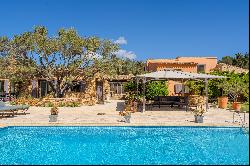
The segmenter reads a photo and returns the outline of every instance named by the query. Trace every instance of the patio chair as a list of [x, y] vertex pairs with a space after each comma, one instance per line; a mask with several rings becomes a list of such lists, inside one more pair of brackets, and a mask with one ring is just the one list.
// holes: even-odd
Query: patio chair
[[188, 102], [189, 104], [188, 100], [188, 96], [185, 96], [180, 98], [180, 102], [178, 102], [178, 107], [183, 106], [185, 106], [185, 110], [188, 111]]
[[154, 108], [155, 106], [160, 108], [160, 100], [159, 96], [155, 96], [153, 102], [152, 101], [150, 109], [152, 110], [153, 106]]

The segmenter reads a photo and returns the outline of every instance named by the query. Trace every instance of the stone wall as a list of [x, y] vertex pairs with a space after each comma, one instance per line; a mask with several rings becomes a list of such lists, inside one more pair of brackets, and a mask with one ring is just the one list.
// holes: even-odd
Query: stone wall
[[109, 100], [110, 98], [110, 85], [108, 80], [104, 80], [103, 83], [103, 88], [104, 96], [104, 100]]
[[244, 69], [239, 67], [230, 65], [223, 63], [218, 63], [214, 70], [225, 71], [232, 72], [234, 71], [236, 73], [249, 73], [249, 70], [248, 69]]
[[[92, 78], [88, 79], [86, 82], [86, 88], [84, 92], [75, 92], [69, 91], [65, 93], [65, 97], [63, 98], [70, 98], [79, 100], [82, 104], [89, 105], [93, 105], [97, 103], [96, 85], [96, 81], [100, 81], [103, 82], [103, 99], [106, 100], [110, 100], [110, 86], [109, 82], [110, 78], [106, 77], [102, 77], [98, 74], [97, 74]], [[32, 96], [32, 81], [33, 80], [29, 81], [24, 85], [23, 84], [20, 88], [20, 92], [19, 97], [27, 97]], [[37, 91], [39, 90], [38, 87], [38, 79], [35, 80]], [[52, 94], [49, 94], [45, 97], [49, 97], [51, 98], [53, 97]]]
[[79, 98], [82, 103], [88, 105], [93, 105], [97, 103], [96, 88], [96, 81], [102, 81], [103, 83], [103, 96], [104, 100], [109, 100], [110, 98], [110, 88], [108, 80], [100, 78], [99, 74], [98, 76], [97, 74], [96, 76], [86, 81], [87, 88], [86, 86], [85, 92], [67, 92], [65, 96], [67, 98]]

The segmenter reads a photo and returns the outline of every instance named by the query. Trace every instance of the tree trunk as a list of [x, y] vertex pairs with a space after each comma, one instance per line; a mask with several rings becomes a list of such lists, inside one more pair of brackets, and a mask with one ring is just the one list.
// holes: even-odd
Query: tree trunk
[[47, 81], [49, 82], [49, 86], [51, 87], [54, 94], [52, 95], [56, 98], [62, 98], [63, 96], [62, 89], [60, 88], [61, 82], [59, 81]]

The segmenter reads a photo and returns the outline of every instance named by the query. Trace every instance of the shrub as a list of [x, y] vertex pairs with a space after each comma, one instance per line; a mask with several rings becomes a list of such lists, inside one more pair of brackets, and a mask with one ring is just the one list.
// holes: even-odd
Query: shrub
[[[129, 82], [124, 85], [124, 90], [127, 92], [136, 92], [137, 88], [136, 82], [132, 81]], [[138, 86], [140, 86], [141, 88], [141, 86], [140, 82]]]
[[166, 81], [150, 81], [152, 82], [148, 82], [146, 86], [146, 98], [148, 99], [152, 99], [156, 96], [167, 96], [168, 94], [168, 88], [166, 84]]
[[63, 102], [65, 101], [58, 102], [46, 100], [45, 101], [41, 99], [33, 98], [26, 98], [22, 97], [20, 98], [19, 98], [15, 100], [10, 102], [11, 105], [21, 105], [26, 104], [31, 106], [48, 107], [52, 107], [56, 106], [61, 107], [78, 107], [82, 104], [80, 102], [74, 101], [67, 101]]
[[[208, 92], [209, 98], [215, 99], [220, 96], [225, 95], [227, 95], [234, 100], [247, 101], [249, 101], [249, 75], [246, 73], [239, 74], [232, 72], [223, 72], [215, 71], [210, 73], [210, 74], [217, 75], [225, 76], [228, 78], [224, 79], [212, 79], [208, 81]], [[189, 80], [191, 81], [187, 81], [186, 85], [189, 87], [191, 94], [202, 95], [204, 95], [205, 85], [203, 81], [197, 81]]]
[[53, 106], [51, 109], [51, 115], [58, 115], [59, 111], [58, 112], [58, 107]]
[[25, 105], [26, 104], [27, 105], [34, 106], [38, 105], [41, 101], [41, 99], [26, 97], [28, 98], [24, 97], [20, 97], [20, 98], [13, 100], [15, 101], [10, 102], [10, 104], [15, 105]]
[[249, 112], [249, 103], [245, 103], [241, 105], [241, 107], [240, 111], [242, 112], [247, 111], [245, 112]]
[[74, 102], [66, 102], [65, 101], [64, 106], [69, 107], [78, 107], [82, 104], [81, 103], [73, 101]]
[[60, 107], [64, 107], [65, 105], [65, 103], [63, 102], [61, 102], [57, 105]]
[[[151, 82], [147, 82], [145, 86], [145, 95], [147, 99], [153, 99], [155, 95], [156, 96], [167, 96], [168, 94], [168, 88], [166, 84], [166, 81], [149, 81]], [[129, 82], [124, 86], [125, 90], [127, 93], [125, 99], [134, 101], [132, 100], [138, 99], [140, 100], [143, 96], [143, 84], [141, 83], [138, 84], [138, 95], [137, 92], [137, 87], [136, 82], [131, 82], [133, 81]]]
[[45, 107], [54, 107], [55, 104], [50, 101], [46, 101], [48, 102], [44, 103]]

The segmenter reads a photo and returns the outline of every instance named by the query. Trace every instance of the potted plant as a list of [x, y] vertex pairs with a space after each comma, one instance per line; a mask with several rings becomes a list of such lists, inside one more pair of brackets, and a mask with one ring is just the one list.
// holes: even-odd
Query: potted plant
[[131, 112], [127, 111], [123, 111], [119, 112], [119, 115], [123, 116], [125, 121], [125, 123], [130, 123], [131, 116]]
[[124, 110], [125, 111], [121, 111], [120, 110], [119, 115], [124, 116], [125, 123], [130, 123], [131, 113], [131, 109], [130, 105], [127, 104]]
[[244, 83], [240, 78], [238, 74], [232, 74], [232, 75], [229, 80], [222, 83], [221, 86], [222, 88], [223, 86], [223, 91], [233, 100], [232, 107], [234, 110], [239, 111], [241, 106], [239, 100], [240, 96], [246, 89], [246, 88], [248, 89]]
[[203, 116], [204, 118], [203, 114], [205, 113], [204, 105], [204, 103], [205, 105], [204, 100], [200, 99], [199, 102], [196, 107], [193, 111], [195, 119], [195, 123], [203, 123]]
[[58, 112], [58, 107], [55, 106], [51, 108], [51, 115], [48, 117], [50, 118], [49, 122], [56, 122], [57, 120], [58, 115], [59, 111]]
[[218, 107], [223, 109], [227, 108], [228, 101], [228, 97], [226, 96], [222, 96], [218, 97]]
[[130, 123], [131, 116], [131, 112], [125, 112], [124, 116], [125, 122], [126, 123]]
[[195, 115], [194, 114], [195, 119], [195, 123], [203, 123], [203, 116], [204, 118], [203, 114], [205, 113], [205, 109], [204, 109], [201, 107], [197, 107], [197, 108], [193, 110], [193, 111]]
[[[225, 88], [225, 83], [229, 83], [227, 82], [229, 81], [225, 80], [223, 81], [219, 83], [218, 82], [218, 87], [220, 91], [221, 95], [221, 96], [217, 98], [218, 100], [218, 108], [226, 109], [228, 104], [228, 88], [230, 87]], [[226, 85], [228, 86], [231, 84]]]
[[136, 112], [138, 111], [137, 108], [138, 100], [138, 96], [136, 94], [132, 93], [127, 93], [125, 98], [126, 100], [125, 102], [126, 106], [126, 110], [130, 109], [128, 110], [132, 112]]

